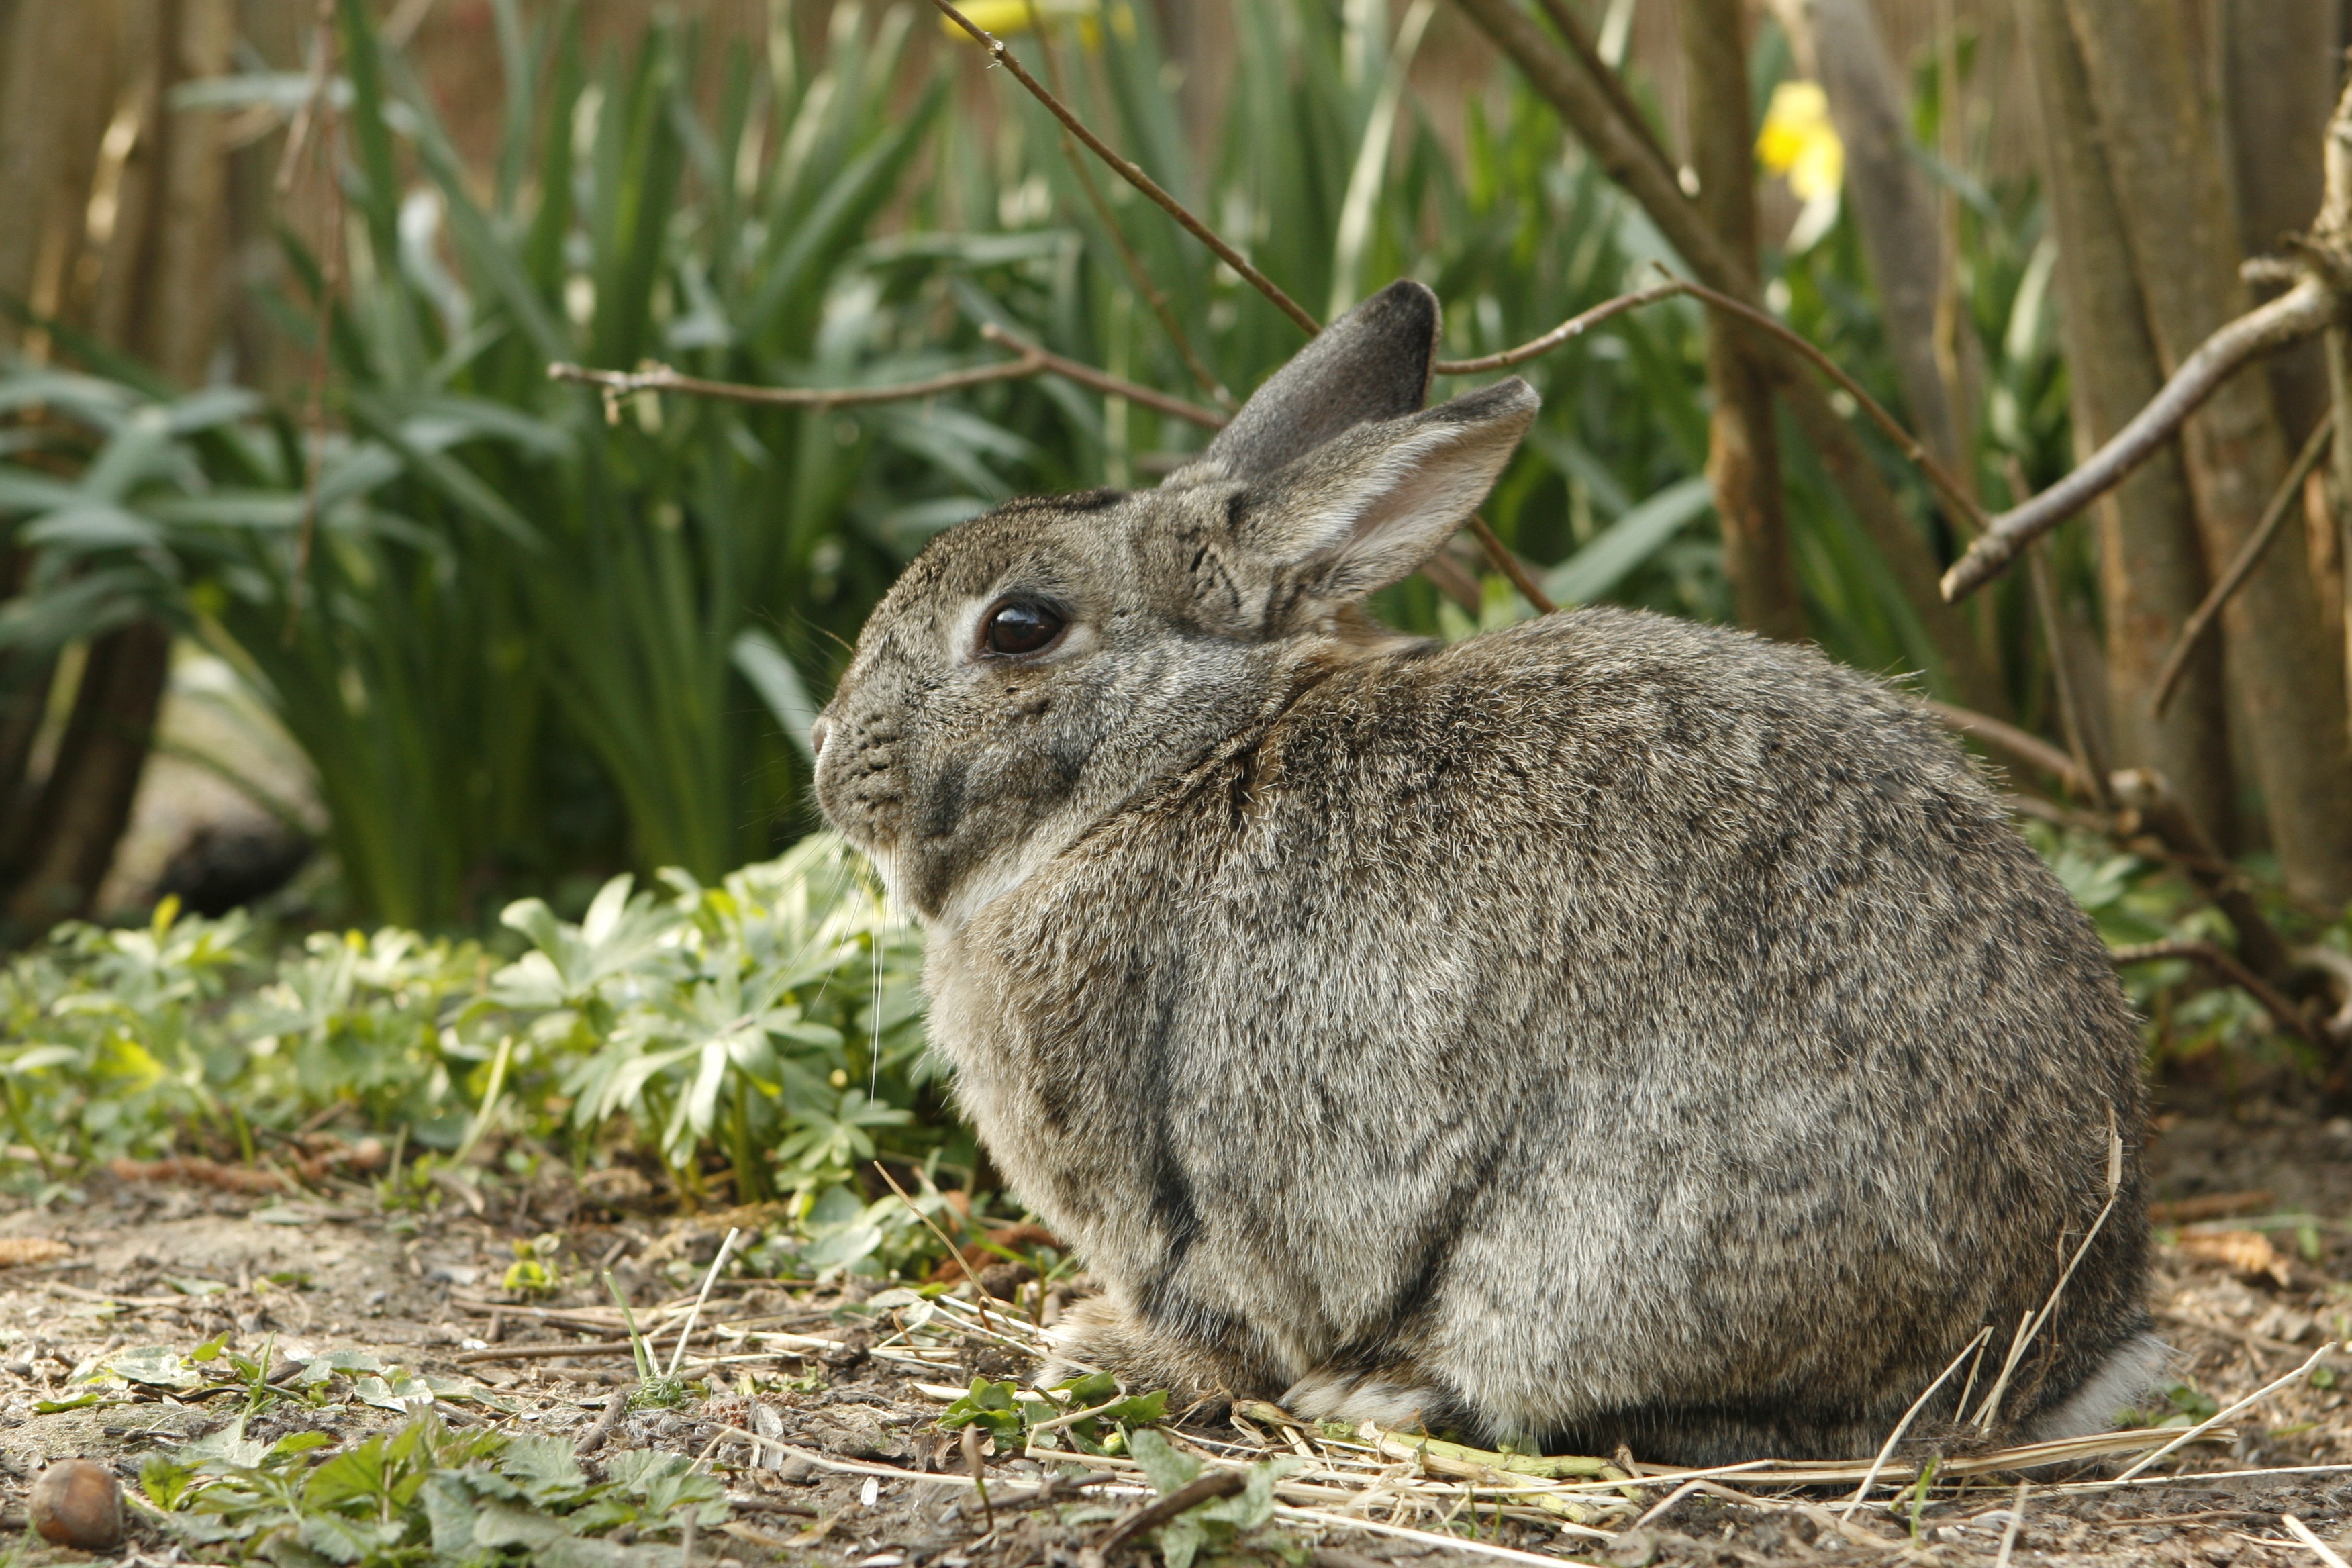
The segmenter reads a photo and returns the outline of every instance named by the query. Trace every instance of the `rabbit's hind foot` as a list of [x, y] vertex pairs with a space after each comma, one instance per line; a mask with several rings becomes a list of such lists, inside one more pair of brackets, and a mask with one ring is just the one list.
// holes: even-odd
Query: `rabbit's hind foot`
[[1416, 1374], [1412, 1367], [1389, 1366], [1364, 1373], [1321, 1367], [1290, 1385], [1280, 1403], [1294, 1415], [1314, 1420], [1339, 1420], [1352, 1425], [1368, 1420], [1385, 1429], [1433, 1431], [1463, 1426], [1460, 1399], [1448, 1389]]
[[1050, 1387], [1087, 1372], [1109, 1372], [1129, 1395], [1165, 1390], [1171, 1418], [1208, 1406], [1221, 1409], [1235, 1398], [1265, 1397], [1278, 1382], [1257, 1371], [1247, 1355], [1227, 1347], [1203, 1343], [1154, 1327], [1148, 1320], [1110, 1295], [1084, 1300], [1070, 1308], [1049, 1333], [1055, 1347], [1036, 1379], [1039, 1387]]

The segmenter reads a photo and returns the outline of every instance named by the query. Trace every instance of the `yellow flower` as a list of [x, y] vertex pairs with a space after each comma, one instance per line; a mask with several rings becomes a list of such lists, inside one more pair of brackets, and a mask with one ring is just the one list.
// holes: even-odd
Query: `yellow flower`
[[1792, 79], [1776, 86], [1756, 143], [1756, 155], [1769, 173], [1786, 175], [1792, 194], [1808, 203], [1836, 194], [1842, 184], [1844, 153], [1842, 142], [1830, 117], [1825, 93], [1817, 83]]
[[[964, 0], [957, 6], [978, 27], [1002, 37], [1029, 31], [1034, 16], [1049, 23], [1076, 18], [1090, 32], [1100, 9], [1099, 0], [1034, 0], [1034, 14], [1031, 0]], [[953, 19], [941, 15], [941, 24], [951, 37], [968, 37]]]

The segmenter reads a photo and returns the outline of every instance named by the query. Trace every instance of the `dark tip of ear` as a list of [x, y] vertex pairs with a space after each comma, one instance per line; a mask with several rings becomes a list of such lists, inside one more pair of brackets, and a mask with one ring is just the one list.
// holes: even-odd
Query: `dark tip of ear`
[[1263, 384], [1209, 447], [1204, 458], [1220, 461], [1230, 477], [1245, 478], [1271, 472], [1361, 422], [1400, 417], [1419, 410], [1426, 395], [1435, 359], [1441, 322], [1441, 305], [1432, 290], [1413, 279], [1400, 279], [1362, 301], [1333, 323]]

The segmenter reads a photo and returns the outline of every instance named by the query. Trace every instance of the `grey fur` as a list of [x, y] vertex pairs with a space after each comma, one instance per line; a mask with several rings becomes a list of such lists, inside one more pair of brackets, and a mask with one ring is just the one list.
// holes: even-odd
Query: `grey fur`
[[[926, 925], [932, 1037], [958, 1068], [958, 1093], [1000, 1167], [1108, 1287], [1066, 1327], [1069, 1358], [1189, 1395], [1287, 1397], [1298, 1409], [1694, 1462], [1864, 1454], [1980, 1326], [2004, 1349], [2105, 1204], [2108, 1128], [2127, 1142], [2119, 1203], [2012, 1384], [2005, 1408], [2021, 1432], [2095, 1421], [2079, 1404], [2126, 1400], [2147, 1366], [2137, 1031], [2097, 937], [1950, 739], [1903, 695], [1804, 649], [1644, 614], [1587, 608], [1445, 647], [1381, 633], [1355, 606], [1433, 552], [1477, 503], [1535, 412], [1534, 395], [1512, 380], [1415, 416], [1436, 319], [1393, 289], [1339, 324], [1251, 401], [1236, 439], [1153, 492], [1021, 501], [941, 535], [875, 611], [821, 726], [820, 802]], [[1061, 606], [1071, 629], [1041, 655], [982, 655], [982, 616], [1007, 594]], [[1392, 412], [1333, 428], [1364, 405]]]

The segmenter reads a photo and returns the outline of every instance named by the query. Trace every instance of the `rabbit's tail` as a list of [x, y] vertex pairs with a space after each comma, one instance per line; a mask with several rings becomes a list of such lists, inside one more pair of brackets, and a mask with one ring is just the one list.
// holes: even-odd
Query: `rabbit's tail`
[[2119, 1415], [2146, 1399], [2158, 1386], [2175, 1358], [2174, 1351], [2149, 1333], [2140, 1333], [2124, 1342], [2100, 1363], [2071, 1395], [2036, 1414], [2028, 1424], [2024, 1438], [2038, 1442], [2107, 1432], [2116, 1428]]

